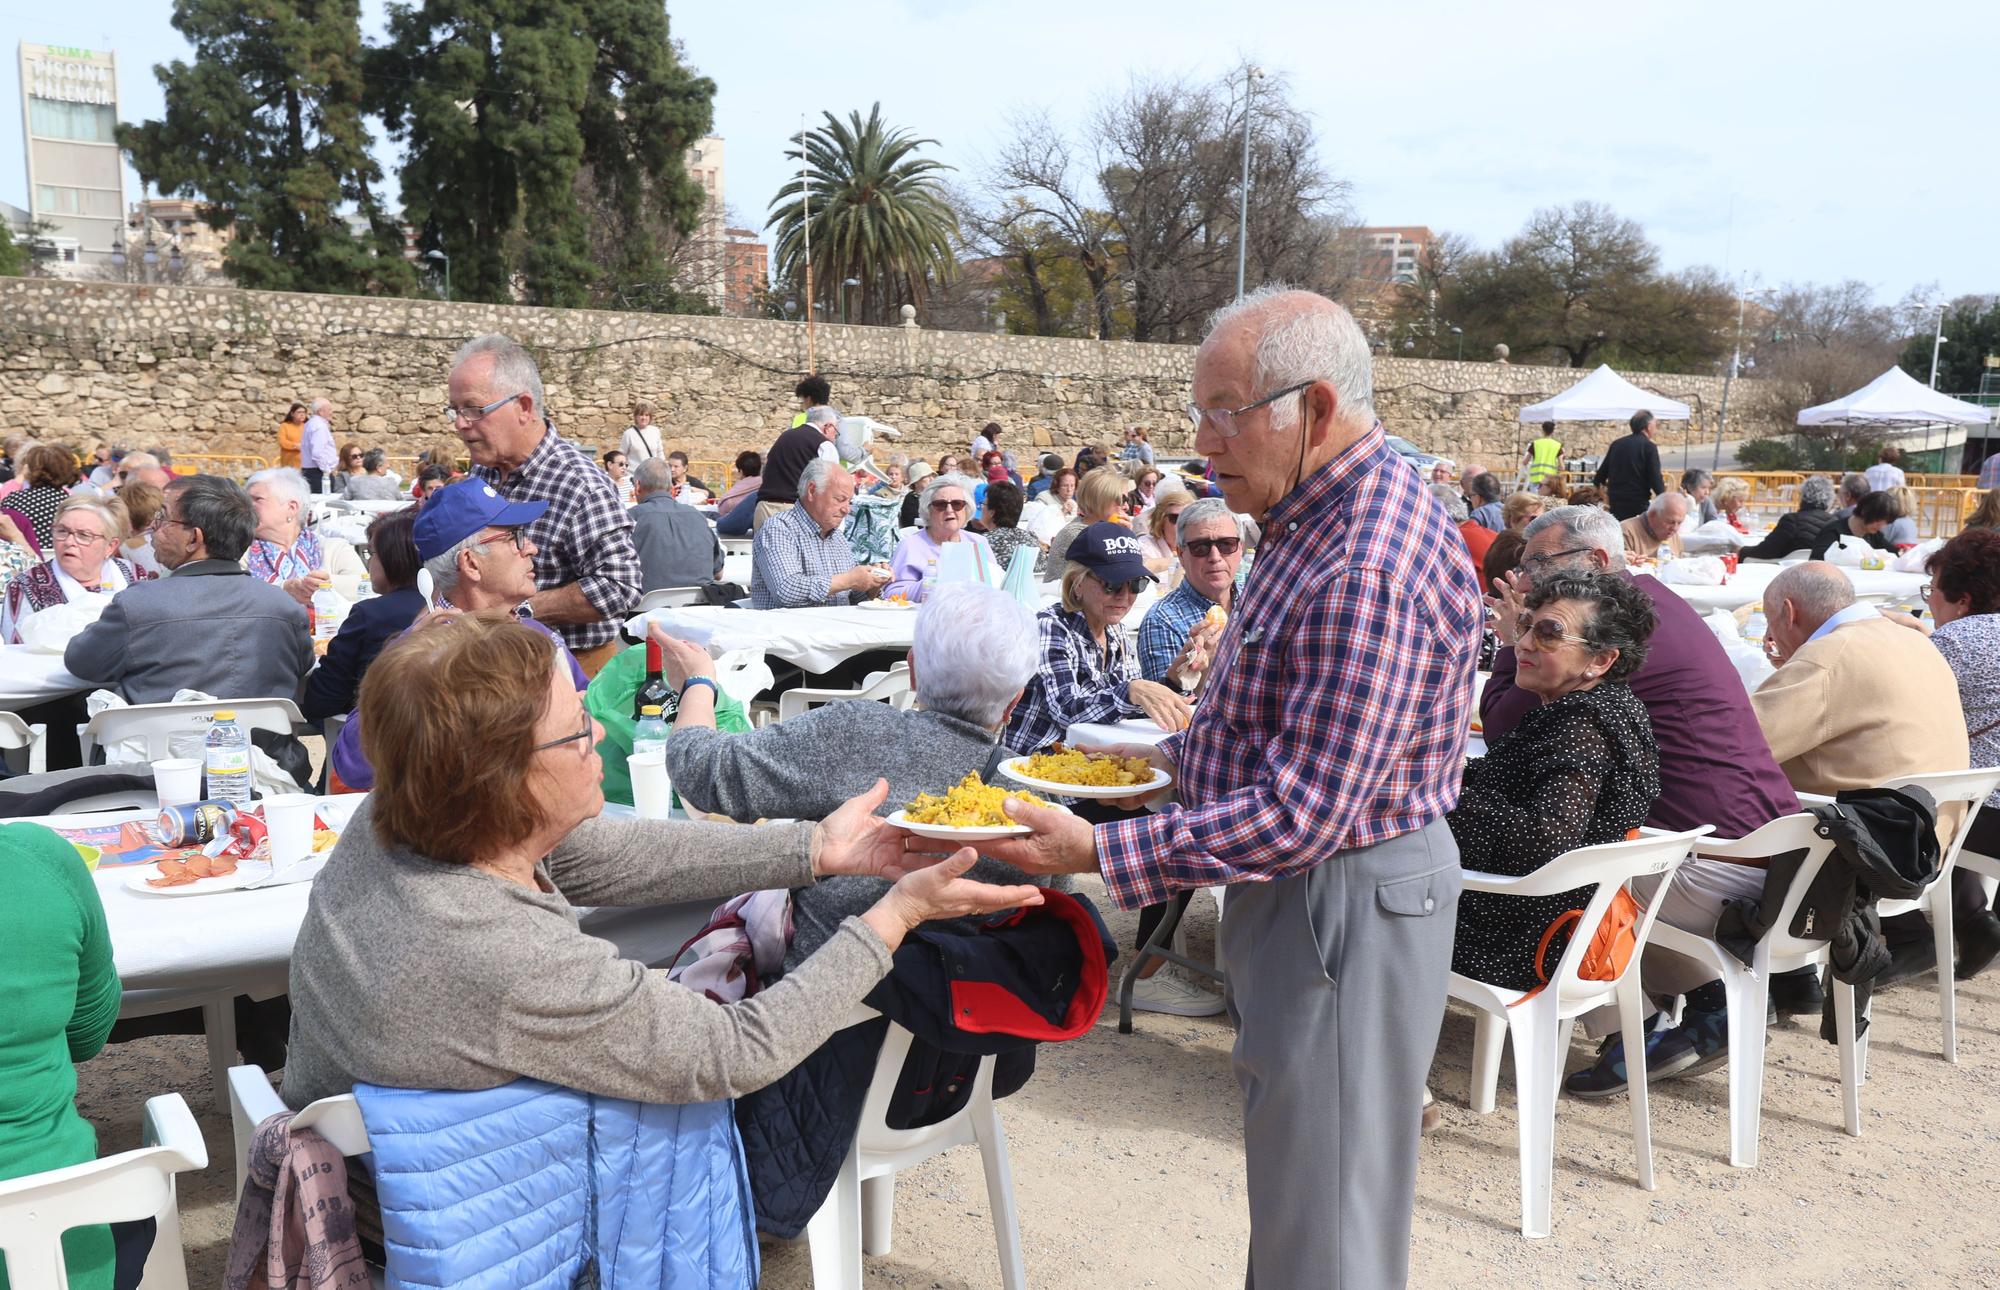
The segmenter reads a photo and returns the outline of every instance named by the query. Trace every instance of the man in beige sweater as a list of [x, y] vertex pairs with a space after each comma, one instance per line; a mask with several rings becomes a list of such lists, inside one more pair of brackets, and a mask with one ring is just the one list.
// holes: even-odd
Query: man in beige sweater
[[[1856, 598], [1845, 573], [1825, 562], [1806, 562], [1774, 577], [1763, 598], [1768, 627], [1765, 647], [1779, 667], [1752, 695], [1752, 705], [1778, 764], [1796, 791], [1830, 795], [1846, 789], [1876, 787], [1902, 776], [1968, 769], [1969, 747], [1955, 677], [1941, 655], [1921, 634], [1898, 626]], [[1879, 986], [1934, 967], [1934, 944], [1921, 914], [1885, 922], [1896, 963], [1875, 982]], [[1949, 812], [1940, 812], [1940, 838], [1956, 823]]]
[[1669, 492], [1654, 497], [1645, 511], [1620, 523], [1627, 560], [1648, 560], [1654, 558], [1662, 546], [1667, 547], [1672, 557], [1678, 558], [1684, 553], [1679, 529], [1689, 512], [1689, 498], [1685, 493]]

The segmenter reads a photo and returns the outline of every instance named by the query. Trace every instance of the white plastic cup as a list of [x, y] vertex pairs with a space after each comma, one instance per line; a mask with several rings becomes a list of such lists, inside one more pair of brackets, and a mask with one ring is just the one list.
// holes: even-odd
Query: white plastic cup
[[152, 763], [159, 806], [163, 808], [191, 803], [201, 800], [202, 760], [193, 758], [165, 758]]
[[313, 794], [283, 794], [264, 799], [262, 804], [272, 863], [275, 868], [303, 861], [312, 855], [315, 810], [319, 799]]
[[635, 811], [639, 818], [661, 820], [669, 818], [671, 805], [671, 784], [664, 762], [663, 749], [650, 752], [629, 755], [627, 759]]

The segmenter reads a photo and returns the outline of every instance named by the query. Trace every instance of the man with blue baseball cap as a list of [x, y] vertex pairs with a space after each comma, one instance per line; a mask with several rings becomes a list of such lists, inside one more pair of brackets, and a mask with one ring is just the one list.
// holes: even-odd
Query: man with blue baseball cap
[[[587, 687], [589, 681], [578, 661], [556, 633], [533, 617], [527, 603], [537, 590], [534, 560], [537, 546], [523, 534], [523, 528], [542, 516], [549, 504], [542, 500], [511, 502], [484, 480], [472, 477], [436, 491], [426, 501], [412, 531], [417, 551], [432, 579], [436, 610], [468, 612], [503, 610], [515, 614], [524, 624], [553, 638], [579, 692]], [[332, 756], [334, 772], [348, 789], [363, 790], [373, 787], [373, 772], [360, 751], [359, 722], [350, 718], [336, 741]]]

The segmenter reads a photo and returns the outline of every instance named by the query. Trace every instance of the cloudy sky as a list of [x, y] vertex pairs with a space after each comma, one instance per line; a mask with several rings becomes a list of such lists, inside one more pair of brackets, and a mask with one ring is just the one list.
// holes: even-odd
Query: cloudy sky
[[[863, 111], [879, 99], [889, 120], [940, 141], [934, 153], [974, 180], [1019, 111], [1042, 109], [1072, 125], [1136, 74], [1219, 75], [1245, 58], [1283, 73], [1317, 124], [1326, 161], [1353, 184], [1356, 213], [1372, 224], [1429, 224], [1493, 245], [1518, 229], [1536, 207], [1590, 198], [1642, 222], [1670, 268], [1705, 263], [1764, 281], [1863, 279], [1891, 302], [1915, 284], [1938, 282], [1946, 294], [2000, 290], [2000, 181], [1982, 125], [1992, 124], [1991, 0], [1749, 0], [1561, 6], [1458, 0], [1352, 6], [1317, 0], [1241, 0], [1235, 5], [1168, 0], [841, 0], [831, 3], [670, 0], [672, 26], [694, 65], [717, 81], [716, 130], [727, 138], [729, 206], [756, 226], [785, 174], [784, 141], [804, 113]], [[160, 110], [151, 64], [187, 54], [164, 0], [71, 0], [59, 6], [0, 0], [0, 104], [19, 112], [17, 40], [117, 50], [123, 117], [137, 120]], [[0, 199], [23, 204], [26, 185], [19, 125], [0, 122]], [[362, 0], [367, 30], [379, 30], [384, 0]]]

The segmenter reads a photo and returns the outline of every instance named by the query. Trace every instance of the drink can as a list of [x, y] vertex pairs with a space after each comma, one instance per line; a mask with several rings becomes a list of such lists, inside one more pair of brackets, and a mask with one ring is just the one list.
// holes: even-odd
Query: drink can
[[157, 830], [161, 845], [175, 847], [202, 846], [227, 835], [238, 816], [237, 807], [226, 801], [213, 799], [165, 807], [159, 813]]
[[1722, 558], [1725, 568], [1726, 574], [1732, 576], [1736, 573], [1738, 568], [1739, 556], [1733, 552], [1724, 554]]

